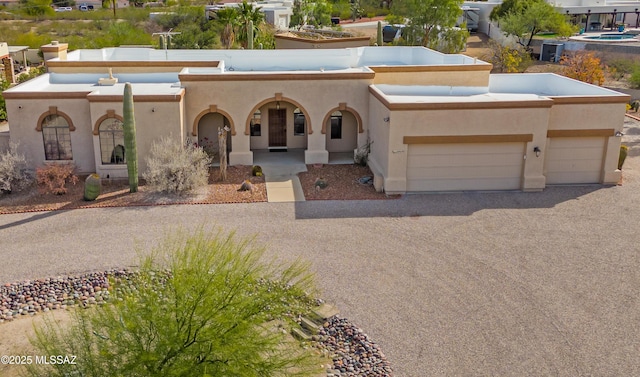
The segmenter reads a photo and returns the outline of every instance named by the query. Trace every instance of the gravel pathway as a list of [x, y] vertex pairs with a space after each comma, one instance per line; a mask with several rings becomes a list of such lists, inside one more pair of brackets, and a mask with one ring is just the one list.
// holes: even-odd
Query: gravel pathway
[[623, 185], [612, 187], [591, 186], [553, 187], [541, 192], [460, 193], [406, 196], [399, 200], [278, 203], [95, 209], [0, 216], [0, 283], [133, 265], [137, 259], [136, 250], [143, 251], [176, 227], [218, 226], [245, 235], [257, 234], [257, 242], [268, 244], [268, 256], [290, 260], [301, 257], [311, 262], [324, 298], [338, 307], [342, 315], [360, 326], [381, 346], [397, 376], [473, 375], [640, 376], [640, 249], [636, 235], [640, 221], [640, 162], [639, 125], [634, 124], [625, 132], [632, 151], [625, 165]]

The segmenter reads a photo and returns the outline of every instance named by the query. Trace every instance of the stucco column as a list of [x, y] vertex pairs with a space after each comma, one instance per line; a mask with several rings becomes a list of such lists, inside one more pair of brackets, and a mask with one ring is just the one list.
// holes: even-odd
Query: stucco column
[[305, 164], [327, 164], [329, 160], [329, 154], [326, 148], [326, 134], [321, 133], [322, 125], [320, 121], [322, 118], [322, 114], [317, 115], [312, 113], [313, 114], [312, 133], [307, 132], [307, 148], [305, 151]]
[[605, 154], [606, 157], [603, 166], [602, 184], [616, 184], [621, 180], [622, 172], [618, 168], [618, 162], [620, 150], [621, 142], [621, 137], [615, 136], [608, 137]]
[[232, 149], [229, 155], [229, 165], [253, 165], [253, 153], [250, 149], [250, 136], [245, 134], [244, 132], [236, 132], [236, 135], [231, 136], [232, 142]]
[[[526, 148], [524, 156], [524, 167], [522, 187], [522, 191], [542, 191], [546, 185], [546, 178], [543, 171], [544, 167], [546, 144], [547, 138], [538, 138], [537, 141], [534, 135], [534, 141], [526, 143]], [[539, 149], [538, 156], [534, 150], [536, 147]]]

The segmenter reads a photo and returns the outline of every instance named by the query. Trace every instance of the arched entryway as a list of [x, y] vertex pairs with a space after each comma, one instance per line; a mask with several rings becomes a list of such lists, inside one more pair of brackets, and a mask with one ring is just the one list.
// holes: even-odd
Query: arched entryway
[[308, 116], [305, 110], [298, 104], [294, 101], [282, 98], [276, 99], [265, 100], [254, 108], [252, 113], [248, 120], [248, 125], [246, 134], [250, 135], [250, 149], [254, 151], [265, 150], [275, 151], [298, 150], [304, 150], [307, 148], [308, 136], [311, 132]]
[[326, 136], [326, 150], [330, 153], [349, 153], [353, 154], [354, 150], [358, 148], [358, 133], [362, 131], [359, 117], [349, 110], [336, 108], [326, 115], [323, 127], [323, 132]]
[[213, 163], [216, 164], [220, 162], [219, 145], [219, 135], [225, 127], [230, 131], [226, 133], [226, 146], [227, 158], [232, 149], [232, 140], [231, 123], [226, 116], [219, 112], [209, 113], [204, 115], [199, 119], [197, 127], [197, 142], [213, 159]]

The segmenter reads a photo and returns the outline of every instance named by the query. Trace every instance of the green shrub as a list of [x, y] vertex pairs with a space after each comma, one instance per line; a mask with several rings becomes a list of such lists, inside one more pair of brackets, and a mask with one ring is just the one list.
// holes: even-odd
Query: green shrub
[[639, 64], [630, 59], [612, 59], [612, 60], [605, 62], [609, 68], [613, 68], [617, 72], [621, 74], [628, 74], [633, 72], [635, 67]]
[[152, 191], [174, 193], [181, 194], [208, 185], [209, 167], [211, 159], [203, 149], [196, 147], [191, 144], [183, 146], [180, 142], [164, 136], [161, 140], [153, 143], [147, 162], [148, 169], [143, 175], [147, 184]]
[[628, 80], [632, 88], [639, 89], [640, 89], [640, 67], [637, 67], [630, 76]]
[[621, 145], [620, 150], [619, 158], [618, 163], [618, 169], [621, 170], [625, 160], [628, 154], [628, 146], [624, 145]]
[[[36, 354], [51, 355], [75, 355], [78, 362], [73, 365], [30, 365], [27, 370], [31, 376], [272, 376], [318, 376], [320, 360], [311, 349], [304, 350], [297, 341], [288, 340], [284, 332], [291, 329], [294, 317], [308, 312], [314, 302], [306, 292], [313, 292], [312, 278], [306, 265], [300, 263], [280, 264], [263, 262], [264, 249], [254, 245], [251, 239], [236, 240], [235, 235], [209, 234], [199, 231], [192, 235], [181, 234], [167, 239], [142, 259], [139, 275], [113, 282], [115, 301], [89, 310], [76, 310], [74, 323], [64, 329], [47, 318], [43, 327], [36, 328], [36, 337], [32, 342], [37, 349]], [[281, 321], [277, 332], [273, 320]]]

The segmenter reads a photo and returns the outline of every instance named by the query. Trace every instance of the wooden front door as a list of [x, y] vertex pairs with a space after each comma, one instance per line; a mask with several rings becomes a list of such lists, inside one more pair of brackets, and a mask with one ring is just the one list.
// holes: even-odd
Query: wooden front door
[[269, 147], [286, 147], [287, 143], [286, 136], [286, 109], [269, 109]]

